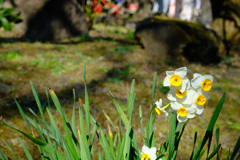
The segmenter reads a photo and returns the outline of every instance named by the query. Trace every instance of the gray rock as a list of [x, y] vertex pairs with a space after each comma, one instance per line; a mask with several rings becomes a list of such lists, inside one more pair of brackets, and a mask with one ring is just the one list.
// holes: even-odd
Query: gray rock
[[220, 61], [218, 54], [218, 44], [216, 34], [213, 34], [214, 32], [208, 29], [203, 26], [193, 23], [179, 20], [164, 19], [156, 18], [149, 18], [140, 22], [137, 26], [135, 34], [136, 37], [141, 40], [148, 54], [151, 55], [153, 61], [160, 63], [172, 63], [177, 66], [182, 66], [189, 62], [199, 62], [203, 64], [216, 63]]
[[46, 41], [47, 40], [59, 40], [75, 36], [84, 34], [88, 32], [88, 30], [85, 13], [79, 3], [75, 0], [14, 0], [12, 5], [17, 7], [20, 12], [20, 16], [22, 19], [24, 21], [16, 25], [17, 32], [22, 33], [26, 37], [32, 40]]

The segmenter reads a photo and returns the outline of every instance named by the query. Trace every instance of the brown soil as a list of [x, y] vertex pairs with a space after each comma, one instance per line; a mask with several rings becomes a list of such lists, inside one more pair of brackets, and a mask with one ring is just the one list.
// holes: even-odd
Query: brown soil
[[[102, 112], [104, 109], [117, 126], [118, 120], [118, 114], [115, 108], [108, 91], [110, 90], [120, 103], [122, 108], [126, 111], [126, 98], [127, 86], [130, 86], [132, 79], [136, 79], [135, 88], [136, 96], [133, 126], [138, 136], [139, 144], [139, 148], [143, 144], [141, 132], [137, 132], [140, 128], [138, 106], [142, 105], [144, 116], [144, 125], [147, 122], [149, 107], [151, 103], [152, 81], [154, 72], [157, 72], [158, 82], [154, 102], [162, 97], [164, 105], [169, 103], [162, 86], [162, 82], [165, 76], [165, 71], [170, 70], [175, 70], [176, 68], [172, 66], [155, 64], [151, 63], [148, 55], [145, 51], [133, 38], [133, 31], [120, 27], [105, 27], [101, 25], [97, 25], [90, 33], [90, 38], [84, 37], [77, 37], [57, 43], [41, 42], [29, 42], [16, 38], [13, 33], [2, 31], [1, 35], [0, 64], [0, 83], [7, 85], [11, 88], [11, 93], [0, 96], [0, 114], [11, 124], [17, 128], [27, 131], [27, 128], [18, 111], [13, 99], [16, 98], [28, 115], [29, 115], [28, 107], [36, 111], [38, 110], [31, 92], [30, 80], [34, 83], [39, 94], [44, 108], [48, 105], [45, 91], [45, 87], [52, 87], [58, 96], [66, 114], [70, 119], [71, 115], [73, 102], [72, 89], [76, 90], [77, 97], [84, 99], [83, 74], [83, 65], [85, 62], [87, 67], [86, 76], [92, 113], [102, 126], [106, 128], [106, 120]], [[190, 121], [183, 135], [182, 144], [179, 151], [179, 157], [186, 159], [190, 158], [194, 136], [194, 132], [198, 131], [198, 141], [202, 137], [212, 114], [223, 93], [227, 91], [227, 97], [221, 113], [215, 126], [220, 128], [220, 143], [222, 143], [224, 157], [231, 147], [231, 152], [238, 138], [240, 130], [240, 109], [239, 105], [240, 89], [239, 81], [240, 69], [240, 57], [233, 58], [226, 58], [220, 64], [216, 65], [203, 66], [199, 64], [187, 64], [190, 80], [193, 73], [210, 74], [214, 76], [214, 86], [210, 94], [211, 99], [208, 106], [204, 112], [204, 118], [200, 118]], [[0, 149], [9, 156], [13, 156], [4, 143], [5, 140], [8, 143], [12, 142], [14, 149], [21, 157], [26, 158], [17, 137], [21, 137], [32, 153], [36, 153], [34, 159], [39, 159], [40, 157], [36, 146], [31, 143], [21, 135], [0, 123]], [[164, 142], [165, 138], [169, 131], [169, 118], [166, 123], [163, 116], [156, 118], [155, 129], [155, 135], [157, 144]], [[60, 121], [57, 111], [53, 110], [57, 122]], [[13, 38], [8, 38], [11, 33], [13, 36]]]

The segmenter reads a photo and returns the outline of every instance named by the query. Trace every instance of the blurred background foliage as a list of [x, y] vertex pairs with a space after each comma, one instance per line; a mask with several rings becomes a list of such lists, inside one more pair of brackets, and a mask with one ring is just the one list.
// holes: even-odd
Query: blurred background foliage
[[15, 9], [16, 8], [3, 8], [3, 0], [0, 0], [0, 26], [4, 28], [6, 30], [10, 30], [12, 25], [15, 23], [17, 23], [21, 22], [21, 20], [19, 16], [14, 13]]

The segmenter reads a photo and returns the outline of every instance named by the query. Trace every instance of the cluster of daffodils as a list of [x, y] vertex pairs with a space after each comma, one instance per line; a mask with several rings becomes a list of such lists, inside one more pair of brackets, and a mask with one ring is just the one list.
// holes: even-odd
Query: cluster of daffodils
[[[164, 80], [163, 85], [167, 86], [171, 89], [168, 93], [167, 97], [171, 102], [162, 108], [162, 99], [161, 99], [155, 103], [155, 111], [159, 116], [163, 113], [167, 119], [168, 113], [164, 110], [170, 106], [171, 106], [173, 112], [177, 114], [177, 120], [180, 122], [185, 122], [189, 119], [194, 119], [199, 116], [203, 117], [203, 110], [207, 105], [209, 98], [210, 100], [209, 93], [210, 89], [211, 91], [213, 81], [213, 77], [210, 75], [202, 75], [197, 73], [193, 74], [193, 78], [191, 81], [186, 77], [187, 71], [187, 67], [182, 67], [174, 71], [167, 71], [166, 73], [167, 75]], [[145, 144], [142, 148], [142, 160], [154, 160], [157, 158], [156, 153], [156, 147], [148, 148]]]
[[159, 116], [163, 112], [167, 118], [168, 114], [165, 110], [168, 106], [171, 106], [173, 112], [177, 114], [177, 118], [179, 122], [185, 122], [189, 119], [193, 119], [197, 117], [198, 116], [203, 116], [203, 111], [204, 109], [207, 105], [209, 98], [210, 100], [209, 93], [210, 89], [211, 91], [213, 81], [213, 77], [210, 75], [202, 75], [197, 73], [193, 74], [193, 79], [190, 81], [186, 76], [187, 72], [187, 68], [186, 67], [182, 67], [174, 71], [166, 71], [167, 76], [166, 76], [162, 85], [167, 86], [171, 89], [168, 93], [167, 98], [172, 102], [167, 105], [163, 107], [162, 106], [162, 101], [161, 99], [154, 104], [156, 104], [156, 108], [155, 109]]

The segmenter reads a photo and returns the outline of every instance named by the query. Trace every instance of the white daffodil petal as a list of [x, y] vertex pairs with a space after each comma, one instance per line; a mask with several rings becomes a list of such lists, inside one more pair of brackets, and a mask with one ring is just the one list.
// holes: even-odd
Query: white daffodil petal
[[210, 99], [209, 92], [210, 91], [203, 91], [200, 87], [197, 91], [198, 94], [201, 95], [205, 96], [208, 101]]
[[175, 71], [166, 71], [166, 75], [170, 78], [171, 76], [175, 74]]
[[182, 117], [178, 115], [177, 116], [177, 120], [180, 122], [186, 122], [188, 120], [187, 116], [183, 117]]
[[150, 160], [156, 160], [157, 156], [156, 155], [156, 151], [157, 151], [156, 147], [148, 148], [148, 147], [144, 145], [142, 148], [142, 152], [140, 153], [145, 154], [147, 154], [149, 156]]
[[192, 96], [193, 102], [195, 102], [199, 95], [200, 94], [196, 93]]
[[145, 144], [142, 148], [142, 153], [148, 153], [149, 151], [149, 149]]
[[171, 102], [171, 108], [176, 111], [182, 106], [179, 106], [177, 102]]
[[199, 115], [203, 113], [204, 107], [205, 106], [201, 106], [197, 105], [196, 110], [196, 114], [198, 114]]
[[205, 80], [206, 78], [210, 79], [212, 83], [213, 81], [213, 76], [211, 75], [205, 75], [203, 76]]
[[210, 99], [209, 92], [207, 91], [202, 91], [202, 95], [204, 95], [208, 101]]
[[186, 67], [182, 67], [180, 68], [179, 68], [175, 70], [175, 74], [177, 74], [181, 76], [182, 77], [186, 76], [187, 72], [187, 68]]
[[159, 100], [160, 106], [162, 106], [162, 99]]
[[201, 87], [202, 81], [202, 77], [199, 76], [191, 80], [192, 87], [196, 89], [199, 89], [197, 88]]
[[182, 84], [183, 82], [186, 86], [186, 88], [187, 90], [191, 88], [190, 82], [188, 78], [187, 77], [183, 77], [182, 80]]
[[201, 77], [202, 75], [198, 73], [194, 73], [193, 75], [193, 79], [199, 76]]
[[170, 86], [171, 84], [170, 83], [170, 79], [167, 75], [167, 77], [165, 77], [163, 82], [163, 86]]
[[169, 114], [168, 115], [168, 111], [167, 113], [164, 109], [160, 108], [160, 110], [165, 114], [165, 118], [167, 122], [167, 118]]
[[[184, 98], [178, 98], [177, 101], [179, 103], [185, 105], [184, 101], [185, 102], [187, 98], [187, 96], [182, 97]], [[187, 102], [187, 104], [188, 104], [188, 103]]]
[[168, 93], [167, 98], [171, 101], [176, 101], [177, 99], [175, 95], [175, 91], [177, 90], [170, 90]]
[[195, 113], [196, 112], [196, 108], [194, 107], [192, 106], [194, 105], [190, 106], [192, 107], [186, 108], [188, 113]]
[[181, 103], [185, 105], [189, 105], [193, 103], [193, 98], [189, 96], [185, 98]]
[[182, 81], [189, 82], [189, 79], [187, 77], [183, 77], [182, 80]]
[[191, 89], [191, 85], [189, 79], [187, 77], [188, 81], [187, 84], [186, 89], [189, 90]]
[[156, 152], [155, 155], [150, 155], [150, 160], [156, 160], [157, 159]]
[[151, 147], [149, 150], [149, 154], [151, 155], [155, 155], [157, 150], [156, 147]]
[[188, 113], [187, 117], [190, 118], [194, 118], [195, 117], [195, 113]]
[[158, 99], [160, 100], [155, 102], [155, 103], [157, 107], [158, 108], [162, 107], [162, 99]]
[[188, 90], [187, 91], [187, 95], [191, 97], [192, 95], [193, 97], [195, 93], [196, 95], [196, 91], [192, 88]]
[[[178, 89], [182, 92], [183, 92], [187, 89], [185, 88], [190, 88], [190, 85], [188, 85], [189, 80], [186, 76], [187, 72], [187, 68], [185, 67], [181, 67], [183, 68], [179, 68], [174, 71], [168, 71], [166, 72], [167, 76], [164, 80], [163, 83], [164, 86], [169, 86], [171, 90], [172, 89]], [[174, 76], [173, 74], [174, 72]], [[170, 81], [171, 79], [171, 83]]]
[[186, 90], [187, 84], [185, 81], [182, 81], [180, 92], [182, 92], [182, 93]]
[[203, 95], [204, 93], [202, 92], [204, 92], [200, 87], [199, 89], [198, 87], [197, 92], [199, 95]]

